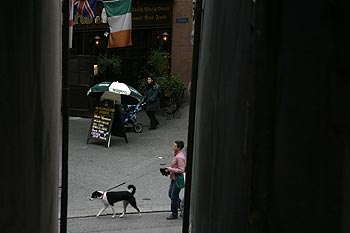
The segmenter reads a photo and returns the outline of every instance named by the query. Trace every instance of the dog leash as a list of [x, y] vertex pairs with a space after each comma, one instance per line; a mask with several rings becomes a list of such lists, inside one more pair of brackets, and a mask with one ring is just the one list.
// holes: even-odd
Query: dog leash
[[[106, 190], [107, 191], [109, 191], [125, 184], [137, 179], [141, 177], [152, 173], [158, 170], [154, 170], [149, 172], [148, 172], [140, 175], [131, 179], [127, 181], [125, 181], [111, 188]], [[160, 164], [163, 165], [165, 164]]]
[[120, 186], [124, 185], [126, 182], [122, 182], [122, 183], [115, 186], [105, 191], [109, 191]]

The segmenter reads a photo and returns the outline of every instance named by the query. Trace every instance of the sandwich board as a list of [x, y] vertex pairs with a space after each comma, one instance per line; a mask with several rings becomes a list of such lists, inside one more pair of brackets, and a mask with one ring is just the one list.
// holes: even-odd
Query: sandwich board
[[87, 140], [87, 144], [92, 139], [99, 141], [104, 142], [106, 147], [110, 147], [111, 137], [111, 131], [114, 119], [115, 113], [115, 105], [113, 100], [109, 100], [105, 99], [99, 102], [95, 108], [92, 118], [88, 135]]

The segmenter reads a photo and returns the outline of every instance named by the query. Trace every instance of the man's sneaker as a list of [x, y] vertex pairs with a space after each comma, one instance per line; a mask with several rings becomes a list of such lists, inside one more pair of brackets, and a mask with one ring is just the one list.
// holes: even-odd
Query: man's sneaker
[[170, 220], [178, 219], [178, 217], [172, 214], [170, 216], [165, 219]]

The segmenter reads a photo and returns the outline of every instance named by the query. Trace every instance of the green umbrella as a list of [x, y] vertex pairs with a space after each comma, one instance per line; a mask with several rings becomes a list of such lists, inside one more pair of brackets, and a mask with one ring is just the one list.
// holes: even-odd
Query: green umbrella
[[[121, 102], [125, 103], [124, 99], [126, 100], [129, 98], [123, 98], [123, 96], [128, 96], [132, 97], [138, 101], [139, 102], [143, 101], [143, 96], [134, 88], [123, 83], [116, 81], [114, 82], [102, 82], [95, 85], [90, 88], [87, 93], [87, 96], [89, 96], [99, 100], [102, 99], [108, 99], [116, 101], [117, 103], [121, 103]], [[131, 101], [126, 101], [129, 102]]]

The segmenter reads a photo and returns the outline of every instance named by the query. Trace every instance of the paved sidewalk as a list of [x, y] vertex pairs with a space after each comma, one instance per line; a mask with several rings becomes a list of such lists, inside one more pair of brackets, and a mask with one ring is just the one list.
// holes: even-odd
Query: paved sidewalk
[[[139, 209], [148, 216], [156, 216], [165, 219], [169, 213], [170, 209], [170, 200], [167, 195], [169, 183], [169, 177], [163, 177], [159, 171], [161, 164], [165, 164], [169, 165], [172, 157], [172, 145], [175, 140], [184, 140], [186, 146], [187, 140], [188, 114], [189, 106], [185, 105], [181, 110], [181, 117], [176, 116], [173, 118], [160, 113], [157, 117], [161, 123], [156, 130], [148, 130], [149, 125], [149, 121], [144, 111], [138, 113], [138, 121], [144, 124], [144, 129], [142, 133], [127, 132], [128, 144], [122, 137], [113, 137], [111, 143], [111, 147], [106, 149], [104, 145], [90, 141], [87, 145], [86, 141], [91, 120], [87, 118], [71, 117], [69, 123], [69, 172], [68, 195], [68, 216], [69, 222], [79, 219], [85, 223], [84, 219], [92, 217], [102, 222], [106, 222], [105, 217], [99, 218], [94, 217], [101, 207], [101, 203], [97, 200], [89, 202], [88, 198], [93, 191], [98, 190], [106, 190], [115, 186], [123, 182], [127, 183], [113, 190], [126, 190], [128, 184], [134, 184], [137, 189], [135, 195]], [[120, 213], [122, 209], [122, 203], [117, 203], [115, 206], [116, 213]], [[127, 211], [133, 213], [136, 211], [129, 205]], [[123, 232], [147, 232], [142, 230], [135, 231], [134, 230]], [[126, 219], [134, 219], [136, 215], [131, 215]], [[176, 220], [178, 225], [182, 225], [182, 221]], [[117, 217], [113, 222], [120, 221]], [[184, 196], [182, 190], [180, 196]], [[99, 232], [108, 232], [106, 231], [96, 231]], [[142, 222], [147, 220], [143, 218]]]
[[119, 218], [117, 217], [113, 219], [109, 216], [102, 216], [98, 218], [94, 217], [76, 218], [68, 219], [68, 233], [112, 233], [116, 232], [131, 233], [182, 233], [182, 223], [181, 219], [173, 220], [165, 220], [169, 213], [146, 213], [148, 214], [143, 214], [141, 218], [136, 214], [128, 215], [123, 218]]

